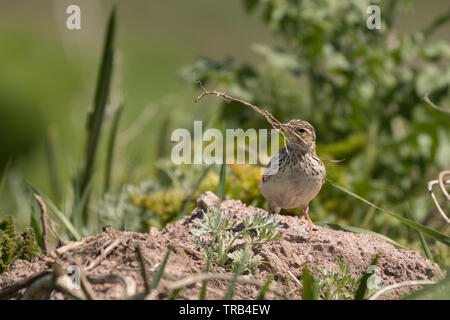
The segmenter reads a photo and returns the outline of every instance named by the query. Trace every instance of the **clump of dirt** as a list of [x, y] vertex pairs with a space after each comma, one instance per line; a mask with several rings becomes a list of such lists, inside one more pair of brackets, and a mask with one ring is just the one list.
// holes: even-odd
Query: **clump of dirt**
[[[189, 230], [194, 227], [193, 220], [203, 218], [203, 211], [218, 204], [218, 199], [212, 192], [206, 192], [197, 199], [197, 207], [192, 214], [172, 224], [166, 226], [163, 230], [151, 229], [149, 233], [122, 232], [106, 227], [101, 234], [94, 235], [58, 248], [47, 256], [38, 257], [31, 262], [20, 260], [11, 266], [9, 271], [0, 275], [0, 298], [20, 299], [30, 284], [29, 277], [39, 277], [39, 272], [47, 272], [56, 279], [55, 262], [64, 270], [77, 263], [91, 287], [91, 294], [97, 299], [118, 299], [126, 297], [158, 299], [168, 299], [176, 286], [181, 288], [178, 299], [199, 299], [206, 262], [202, 248], [193, 242], [194, 237]], [[272, 270], [277, 273], [265, 299], [281, 299], [283, 294], [292, 299], [301, 298], [296, 278], [300, 280], [304, 264], [313, 270], [333, 268], [338, 271], [337, 260], [343, 260], [349, 265], [353, 276], [358, 277], [365, 272], [375, 255], [379, 254], [378, 265], [383, 284], [392, 284], [404, 281], [434, 279], [440, 272], [431, 262], [413, 251], [400, 249], [371, 235], [332, 230], [317, 225], [311, 234], [306, 227], [304, 218], [277, 215], [276, 219], [284, 226], [281, 240], [261, 243], [254, 246], [254, 252], [262, 256], [267, 263], [262, 264], [260, 271], [255, 276], [243, 275], [236, 287], [234, 299], [255, 299]], [[212, 267], [209, 274], [215, 278], [208, 281], [206, 299], [223, 299], [233, 274], [217, 267]], [[242, 214], [251, 215], [262, 209], [244, 205], [241, 201], [228, 200], [221, 203], [220, 208], [232, 222], [242, 220]], [[169, 245], [173, 247], [157, 290], [152, 290], [149, 295], [138, 293], [145, 292], [145, 286], [151, 282], [169, 249]], [[70, 295], [57, 288], [40, 297], [54, 299], [67, 299]], [[388, 297], [392, 299], [405, 295], [418, 287], [402, 287], [392, 292]], [[28, 284], [20, 290], [11, 290], [13, 284], [17, 285], [19, 280]], [[144, 279], [144, 269], [147, 283]]]

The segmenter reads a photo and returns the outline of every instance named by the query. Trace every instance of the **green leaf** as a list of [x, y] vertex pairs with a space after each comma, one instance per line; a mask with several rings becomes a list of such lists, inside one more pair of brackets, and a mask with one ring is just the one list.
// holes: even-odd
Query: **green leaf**
[[222, 202], [224, 198], [225, 187], [226, 177], [226, 166], [225, 157], [224, 155], [224, 160], [221, 166], [220, 173], [220, 180], [217, 189], [216, 194], [218, 197], [220, 202]]
[[450, 267], [446, 273], [446, 277], [442, 280], [435, 284], [428, 285], [420, 290], [414, 292], [407, 296], [402, 298], [402, 300], [448, 300], [450, 296]]
[[224, 300], [231, 300], [234, 295], [235, 288], [238, 278], [242, 271], [242, 270], [241, 266], [238, 266], [235, 271], [234, 274], [233, 278], [229, 286], [225, 295]]
[[150, 288], [152, 289], [156, 289], [164, 272], [169, 256], [173, 247], [171, 246], [169, 246], [168, 251], [166, 254], [164, 259], [160, 267], [154, 277], [151, 284]]
[[30, 184], [29, 184], [33, 191], [35, 193], [42, 197], [42, 198], [51, 212], [53, 212], [56, 217], [62, 224], [73, 237], [76, 241], [80, 240], [81, 238], [80, 234], [77, 230], [72, 224], [69, 220], [57, 207], [47, 196], [40, 192], [40, 191]]
[[50, 128], [47, 132], [45, 143], [46, 157], [50, 184], [52, 189], [52, 193], [58, 203], [61, 199], [61, 189], [59, 181], [60, 181], [59, 176], [58, 163], [56, 157], [56, 152], [55, 148], [56, 140], [56, 128]]
[[398, 214], [389, 211], [379, 207], [365, 199], [354, 193], [340, 186], [331, 180], [327, 179], [327, 180], [331, 185], [340, 190], [367, 204], [395, 218], [406, 225], [412, 228], [433, 239], [441, 242], [450, 247], [450, 237], [447, 236], [435, 230], [413, 221]]
[[38, 217], [37, 219], [37, 214], [34, 206], [32, 206], [31, 213], [31, 219], [30, 226], [33, 230], [36, 238], [36, 242], [39, 246], [42, 250], [43, 249], [42, 232], [41, 227], [41, 223], [39, 219]]
[[[109, 19], [101, 62], [93, 105], [94, 107], [93, 111], [88, 116], [87, 126], [88, 134], [85, 153], [84, 167], [79, 180], [78, 191], [78, 196], [83, 197], [87, 187], [93, 176], [93, 171], [95, 156], [97, 152], [101, 133], [104, 121], [106, 109], [106, 105], [108, 100], [113, 66], [114, 54], [114, 38], [115, 32], [116, 10], [114, 7]], [[83, 208], [85, 223], [87, 220], [87, 211]]]
[[317, 280], [315, 278], [310, 272], [310, 271], [307, 266], [304, 266], [302, 273], [302, 280], [303, 290], [302, 294], [303, 300], [317, 300], [319, 299], [318, 290]]
[[181, 288], [178, 288], [174, 290], [173, 291], [169, 299], [170, 300], [176, 300], [176, 299], [178, 296], [181, 290]]
[[[433, 261], [433, 258], [430, 250], [425, 238], [421, 232], [418, 232], [419, 238], [423, 249], [426, 255], [429, 260]], [[408, 211], [411, 218], [413, 220], [416, 222], [417, 222], [417, 220], [411, 207], [410, 206], [410, 211]]]
[[[202, 283], [202, 286], [200, 294], [199, 300], [205, 300], [206, 298], [206, 293], [207, 285], [208, 281], [206, 280], [205, 279]], [[208, 273], [210, 268], [211, 259], [209, 253], [208, 255], [207, 264], [206, 268], [205, 273]]]
[[262, 300], [264, 299], [267, 292], [274, 277], [274, 273], [272, 271], [271, 273], [267, 279], [264, 286], [261, 291], [256, 300]]
[[116, 142], [117, 133], [121, 116], [122, 115], [123, 107], [121, 104], [115, 112], [112, 125], [109, 137], [108, 146], [106, 154], [105, 172], [104, 181], [104, 193], [108, 192], [110, 187], [110, 183], [112, 175], [112, 167], [114, 155], [114, 149]]
[[[360, 283], [355, 293], [355, 300], [363, 300], [366, 293], [367, 287], [367, 281], [373, 274], [372, 272], [368, 272], [368, 270], [361, 276], [360, 281]], [[378, 254], [377, 254], [370, 264], [370, 266], [376, 266], [379, 257]]]

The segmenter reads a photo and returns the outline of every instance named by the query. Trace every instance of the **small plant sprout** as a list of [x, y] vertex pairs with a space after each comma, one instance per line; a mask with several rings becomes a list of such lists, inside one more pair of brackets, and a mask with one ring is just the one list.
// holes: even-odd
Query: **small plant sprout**
[[319, 278], [319, 295], [321, 299], [326, 300], [347, 300], [354, 299], [355, 292], [358, 287], [359, 279], [352, 277], [351, 272], [349, 265], [338, 258], [337, 263], [339, 271], [332, 268], [319, 270], [321, 275]]
[[[262, 260], [262, 257], [253, 253], [252, 248], [255, 243], [266, 241], [279, 240], [279, 232], [282, 228], [280, 224], [275, 220], [274, 216], [263, 212], [258, 212], [253, 215], [247, 216], [243, 215], [241, 224], [235, 222], [231, 224], [224, 212], [214, 208], [208, 208], [204, 215], [203, 220], [195, 220], [196, 228], [192, 229], [191, 233], [198, 238], [193, 241], [202, 246], [205, 250], [205, 255], [211, 259], [211, 262], [228, 269], [233, 270], [239, 265], [243, 268], [242, 272], [247, 271], [253, 273], [257, 271], [258, 267]], [[239, 238], [246, 241], [245, 245], [239, 249], [232, 251], [234, 245]], [[207, 241], [206, 236], [211, 237], [210, 241]]]

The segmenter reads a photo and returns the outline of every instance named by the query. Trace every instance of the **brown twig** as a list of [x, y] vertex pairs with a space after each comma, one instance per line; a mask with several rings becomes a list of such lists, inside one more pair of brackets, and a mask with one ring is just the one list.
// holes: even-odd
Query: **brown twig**
[[48, 252], [48, 246], [46, 236], [47, 238], [47, 209], [45, 203], [42, 198], [42, 197], [36, 194], [34, 194], [34, 198], [35, 198], [40, 208], [41, 213], [42, 233], [42, 237], [43, 251], [46, 256]]
[[122, 286], [126, 296], [130, 296], [134, 294], [135, 294], [135, 285], [134, 281], [130, 276], [126, 279], [121, 276], [117, 274], [104, 274], [96, 275], [88, 274], [90, 275], [86, 275], [90, 283], [97, 284], [114, 283], [118, 283]]
[[446, 109], [445, 109], [434, 104], [429, 98], [429, 94], [427, 92], [423, 98], [423, 99], [428, 105], [437, 110], [445, 113], [450, 114], [450, 110]]
[[82, 291], [88, 300], [95, 300], [97, 299], [95, 294], [88, 280], [85, 272], [82, 268], [80, 264], [77, 261], [76, 266], [78, 267], [80, 275], [80, 286], [82, 290]]
[[86, 271], [90, 271], [91, 270], [95, 267], [104, 259], [116, 248], [121, 241], [121, 239], [116, 239], [114, 242], [104, 249], [96, 259], [92, 261], [86, 269]]
[[79, 300], [84, 300], [87, 298], [86, 297], [79, 294], [78, 293], [77, 291], [69, 288], [65, 283], [66, 282], [65, 279], [67, 279], [67, 276], [63, 276], [56, 279], [55, 284], [55, 289], [56, 289], [61, 292], [65, 295], [72, 298], [72, 299]]
[[[226, 102], [234, 101], [242, 104], [250, 108], [263, 116], [269, 123], [273, 128], [277, 130], [283, 137], [284, 141], [284, 145], [287, 146], [288, 142], [290, 143], [300, 145], [298, 146], [303, 147], [307, 144], [300, 135], [296, 132], [295, 127], [288, 124], [283, 124], [273, 116], [270, 112], [262, 110], [256, 106], [252, 104], [241, 99], [232, 97], [224, 93], [215, 90], [211, 91], [207, 91], [200, 83], [200, 86], [203, 91], [195, 100], [195, 102], [199, 102], [204, 96], [209, 95], [215, 95], [224, 98]], [[323, 160], [337, 163], [345, 160], [335, 160], [323, 159]], [[290, 135], [297, 138], [294, 142], [293, 139], [289, 139]], [[289, 150], [287, 147], [286, 150], [289, 154]]]
[[[195, 103], [201, 100], [204, 96], [209, 95], [215, 95], [224, 98], [227, 102], [234, 101], [242, 104], [250, 108], [263, 116], [271, 125], [274, 129], [278, 130], [283, 137], [286, 145], [287, 145], [288, 137], [287, 132], [290, 132], [290, 126], [286, 124], [283, 124], [274, 117], [270, 112], [261, 110], [261, 109], [254, 105], [241, 99], [235, 98], [221, 92], [215, 90], [211, 91], [206, 91], [202, 86], [203, 92], [195, 99]], [[302, 137], [298, 136], [300, 139]]]
[[47, 298], [55, 288], [55, 279], [53, 274], [48, 274], [44, 276], [37, 279], [31, 283], [28, 287], [26, 291], [21, 298], [23, 300], [42, 300]]
[[14, 282], [8, 286], [0, 290], [0, 299], [7, 299], [18, 291], [28, 286], [35, 281], [41, 278], [50, 274], [51, 274], [51, 271], [42, 271], [28, 277], [24, 279], [20, 280]]

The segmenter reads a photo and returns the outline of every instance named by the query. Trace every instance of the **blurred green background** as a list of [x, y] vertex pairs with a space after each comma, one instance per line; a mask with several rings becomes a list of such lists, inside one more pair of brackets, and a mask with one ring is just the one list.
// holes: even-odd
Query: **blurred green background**
[[[83, 235], [98, 231], [98, 226], [107, 222], [142, 231], [150, 225], [161, 226], [192, 207], [192, 198], [201, 191], [218, 187], [218, 170], [193, 167], [174, 168], [166, 159], [170, 152], [170, 131], [180, 127], [191, 129], [195, 118], [219, 127], [226, 121], [228, 127], [268, 127], [261, 118], [233, 105], [224, 109], [219, 99], [209, 98], [198, 104], [192, 100], [200, 93], [194, 82], [199, 80], [210, 89], [219, 88], [266, 108], [284, 122], [294, 117], [306, 119], [315, 125], [319, 140], [318, 153], [325, 158], [347, 159], [341, 164], [327, 163], [328, 177], [385, 209], [391, 209], [408, 217], [412, 212], [421, 223], [447, 234], [449, 229], [439, 217], [428, 196], [426, 182], [437, 177], [439, 171], [450, 168], [449, 116], [433, 110], [419, 99], [428, 91], [437, 104], [450, 108], [450, 24], [443, 23], [426, 38], [421, 31], [450, 10], [449, 1], [398, 1], [395, 9], [389, 1], [258, 1], [219, 1], [203, 0], [129, 1], [0, 0], [0, 166], [3, 178], [0, 196], [0, 216], [12, 215], [20, 229], [30, 225], [30, 215], [37, 212], [27, 182], [49, 196], [69, 217], [71, 181], [81, 170], [86, 134], [86, 115], [92, 104], [108, 17], [113, 3], [117, 3], [116, 57], [109, 112], [106, 121], [110, 121], [118, 100], [125, 103], [114, 152], [112, 192], [104, 195], [100, 184], [92, 186], [91, 215], [104, 217], [94, 227], [84, 226]], [[313, 220], [351, 225], [377, 231], [419, 251], [423, 251], [417, 232], [326, 185], [311, 209]], [[241, 198], [245, 203], [265, 206], [259, 191], [259, 178], [255, 168], [230, 166], [226, 192], [228, 198]], [[365, 27], [365, 8], [372, 3], [381, 5], [383, 23], [383, 31], [368, 31]], [[79, 4], [82, 15], [81, 30], [67, 30], [65, 10], [69, 4]], [[434, 258], [444, 267], [450, 263], [449, 247], [429, 240]], [[97, 158], [96, 180], [101, 181], [107, 139], [103, 139]], [[131, 199], [123, 199], [124, 187]], [[136, 223], [129, 222], [135, 216], [140, 217]]]

